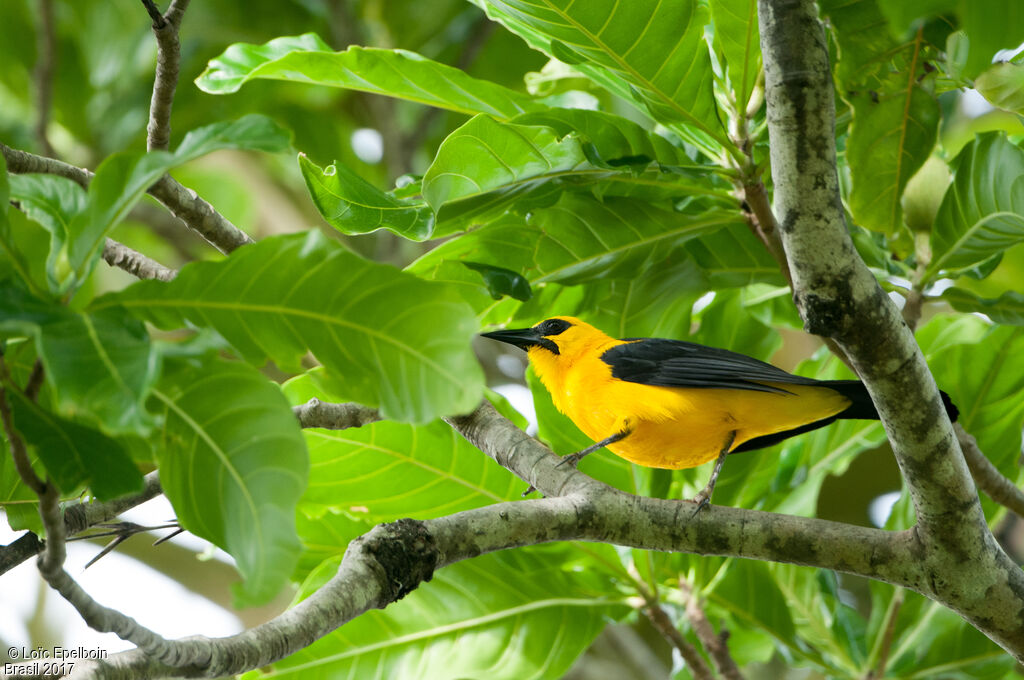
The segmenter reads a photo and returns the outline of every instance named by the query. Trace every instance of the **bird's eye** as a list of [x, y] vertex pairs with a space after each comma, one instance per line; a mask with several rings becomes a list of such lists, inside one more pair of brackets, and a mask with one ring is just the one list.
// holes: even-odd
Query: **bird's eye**
[[562, 319], [549, 319], [540, 323], [537, 328], [541, 336], [546, 337], [560, 334], [569, 328], [572, 324]]

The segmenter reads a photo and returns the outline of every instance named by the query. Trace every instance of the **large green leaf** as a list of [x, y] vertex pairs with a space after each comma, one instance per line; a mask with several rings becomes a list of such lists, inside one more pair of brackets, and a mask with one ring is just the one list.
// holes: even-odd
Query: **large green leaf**
[[[522, 482], [481, 453], [443, 421], [417, 425], [383, 421], [359, 427], [341, 430], [305, 429], [304, 434], [310, 452], [311, 480], [302, 500], [308, 512], [314, 507], [328, 508], [372, 524], [408, 517], [427, 519], [518, 497], [522, 490]], [[304, 403], [313, 397], [345, 401], [334, 393], [326, 393], [309, 374], [290, 380], [283, 389], [293, 403]]]
[[880, 91], [883, 80], [888, 76], [886, 67], [893, 54], [898, 51], [895, 40], [886, 26], [886, 20], [875, 0], [821, 0], [819, 4], [822, 15], [827, 17], [837, 40], [841, 58], [836, 61], [836, 76], [847, 91], [866, 89]]
[[1007, 248], [1024, 240], [1024, 152], [1000, 134], [992, 132], [980, 135], [960, 153], [955, 162], [955, 178], [946, 193], [936, 218], [931, 240], [933, 257], [926, 273], [929, 278], [943, 270], [949, 271], [968, 268], [999, 254]]
[[238, 604], [261, 604], [274, 596], [292, 574], [300, 548], [295, 527], [295, 510], [308, 478], [308, 458], [299, 425], [278, 387], [248, 365], [209, 358], [202, 361], [168, 361], [168, 372], [154, 390], [151, 403], [164, 419], [164, 428], [156, 449], [162, 484], [182, 526], [226, 550], [234, 557], [244, 581], [235, 591]]
[[704, 26], [708, 23], [707, 8], [694, 0], [666, 3], [655, 0], [612, 0], [600, 3], [582, 3], [569, 0], [470, 0], [486, 11], [489, 16], [523, 38], [530, 46], [571, 65], [585, 75], [629, 101], [634, 101], [657, 121], [692, 128], [697, 134], [688, 138], [701, 148], [714, 152], [714, 140], [723, 145], [730, 144], [718, 118], [713, 95], [711, 62], [704, 36]]
[[1024, 326], [1024, 295], [1015, 291], [1006, 291], [996, 299], [984, 299], [965, 289], [951, 287], [943, 292], [942, 299], [949, 303], [954, 309], [963, 312], [985, 314], [997, 323], [1007, 325]]
[[76, 312], [56, 303], [47, 303], [32, 296], [19, 286], [0, 281], [0, 329], [33, 338], [49, 384], [54, 390], [56, 408], [62, 416], [90, 419], [108, 432], [146, 432], [151, 424], [143, 402], [157, 374], [157, 358], [143, 324], [116, 306], [93, 312]]
[[423, 194], [427, 203], [437, 212], [446, 203], [478, 197], [498, 189], [505, 193], [519, 194], [527, 192], [537, 183], [579, 168], [587, 162], [576, 137], [560, 138], [546, 127], [502, 124], [485, 115], [478, 115], [449, 135], [441, 145], [433, 162], [423, 177]]
[[384, 227], [410, 240], [423, 241], [433, 234], [434, 216], [430, 208], [421, 201], [398, 198], [377, 188], [343, 165], [335, 163], [321, 168], [307, 158], [304, 154], [299, 154], [299, 166], [314, 204], [319, 212], [328, 223], [343, 233], [352, 235], [369, 233]]
[[209, 62], [207, 69], [196, 79], [196, 84], [204, 91], [216, 94], [233, 93], [251, 79], [288, 80], [386, 95], [468, 114], [483, 113], [506, 119], [538, 106], [529, 97], [499, 85], [471, 77], [461, 70], [431, 60], [409, 51], [354, 47], [336, 53], [313, 32], [301, 36], [277, 38], [263, 45], [239, 43], [229, 46], [225, 52]]
[[540, 283], [557, 282], [568, 285], [612, 278], [628, 279], [679, 244], [738, 222], [738, 213], [716, 210], [696, 216], [656, 209], [646, 202], [609, 198], [601, 202], [585, 195], [565, 192], [554, 206], [535, 210], [526, 218], [508, 215], [484, 227], [442, 244], [410, 266], [410, 270], [430, 278], [458, 282], [478, 309], [494, 304], [482, 287], [480, 277], [459, 263], [466, 261], [495, 265], [520, 273], [533, 286]]
[[119, 304], [163, 328], [178, 328], [189, 323], [218, 330], [244, 358], [260, 366], [270, 358], [287, 369], [296, 369], [308, 350], [343, 382], [355, 401], [380, 407], [385, 418], [424, 423], [440, 415], [468, 412], [479, 403], [482, 391], [482, 373], [469, 346], [477, 327], [472, 311], [447, 286], [424, 281], [386, 266], [365, 261], [315, 232], [272, 237], [240, 249], [221, 262], [198, 262], [185, 266], [171, 283], [144, 281], [94, 303], [97, 310]]
[[770, 283], [776, 285], [784, 285], [785, 281], [776, 262], [762, 243], [751, 232], [747, 225], [737, 219], [723, 228], [687, 242], [683, 247], [704, 273], [712, 290], [749, 285], [753, 283]]
[[12, 407], [15, 428], [33, 448], [45, 467], [48, 475], [62, 492], [70, 493], [82, 484], [87, 484], [98, 499], [106, 500], [141, 491], [143, 484], [142, 476], [128, 454], [117, 441], [96, 430], [60, 417], [47, 411], [16, 390], [9, 390], [8, 395]]
[[[614, 586], [595, 569], [566, 569], [563, 565], [575, 554], [566, 545], [485, 555], [438, 570], [433, 579], [385, 610], [367, 612], [299, 652], [274, 665], [273, 677], [310, 679], [347, 677], [428, 678], [435, 680], [486, 677], [496, 680], [526, 680], [561, 677], [611, 619], [623, 617], [630, 610], [621, 599], [607, 594]], [[312, 574], [303, 588], [302, 596], [307, 596], [337, 571], [340, 558], [333, 558]]]
[[906, 184], [928, 158], [935, 142], [940, 114], [938, 101], [911, 81], [910, 89], [875, 101], [866, 94], [855, 97], [853, 101], [854, 118], [847, 145], [847, 154], [853, 186], [850, 195], [850, 209], [858, 223], [869, 229], [891, 235], [903, 226], [901, 199]]
[[711, 0], [709, 4], [715, 29], [714, 38], [725, 57], [728, 68], [729, 79], [737, 105], [741, 111], [745, 110], [748, 100], [757, 80], [761, 65], [757, 5], [757, 0]]

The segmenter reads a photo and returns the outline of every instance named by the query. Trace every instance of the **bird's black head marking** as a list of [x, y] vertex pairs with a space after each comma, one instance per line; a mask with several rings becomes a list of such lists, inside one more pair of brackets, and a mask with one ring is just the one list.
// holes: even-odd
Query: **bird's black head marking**
[[541, 337], [547, 337], [559, 335], [572, 326], [571, 323], [563, 319], [555, 318], [551, 318], [537, 324], [534, 328]]

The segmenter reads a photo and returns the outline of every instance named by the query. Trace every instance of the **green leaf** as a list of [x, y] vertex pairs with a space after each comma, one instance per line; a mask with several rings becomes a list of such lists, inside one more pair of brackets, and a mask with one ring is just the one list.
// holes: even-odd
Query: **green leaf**
[[986, 315], [998, 324], [1024, 326], [1024, 296], [1015, 291], [1006, 291], [996, 299], [984, 299], [967, 290], [953, 287], [944, 291], [941, 297], [957, 311], [971, 313], [981, 313]]
[[386, 266], [365, 261], [314, 231], [309, 233], [271, 237], [239, 249], [221, 262], [195, 262], [184, 267], [172, 282], [143, 281], [93, 304], [97, 310], [121, 303], [135, 314], [163, 328], [179, 328], [187, 322], [219, 331], [245, 359], [260, 366], [269, 358], [287, 369], [296, 370], [308, 350], [346, 385], [355, 401], [380, 407], [384, 418], [423, 423], [441, 415], [468, 412], [480, 402], [483, 376], [469, 345], [478, 328], [470, 307], [457, 300], [448, 286], [424, 281]]
[[298, 157], [300, 169], [313, 202], [323, 218], [331, 225], [343, 233], [351, 235], [371, 233], [383, 227], [410, 240], [421, 241], [431, 237], [434, 225], [434, 214], [422, 201], [397, 198], [380, 190], [343, 165], [333, 164], [320, 168], [303, 154]]
[[23, 174], [11, 176], [11, 197], [18, 201], [23, 212], [43, 227], [50, 235], [49, 251], [46, 257], [46, 273], [50, 291], [56, 293], [64, 287], [64, 280], [69, 272], [59, 264], [63, 246], [66, 241], [71, 221], [85, 210], [87, 193], [76, 183], [69, 179], [53, 175]]
[[737, 219], [723, 228], [685, 243], [684, 249], [706, 275], [710, 290], [744, 286], [754, 283], [769, 283], [775, 285], [785, 285], [779, 266], [761, 242], [751, 232], [748, 226]]
[[995, 64], [983, 72], [975, 81], [975, 88], [994, 106], [1024, 116], [1024, 64], [1006, 62]]
[[463, 261], [463, 265], [481, 275], [488, 290], [493, 299], [497, 300], [507, 295], [521, 301], [528, 301], [532, 296], [532, 291], [527, 280], [519, 274], [510, 270], [492, 265], [468, 261]]
[[299, 425], [278, 387], [248, 365], [209, 358], [201, 362], [168, 361], [168, 372], [153, 391], [152, 406], [159, 410], [165, 424], [157, 452], [162, 486], [184, 528], [226, 550], [234, 557], [245, 582], [234, 589], [238, 605], [262, 604], [278, 593], [294, 569], [300, 548], [295, 527], [295, 508], [308, 480], [308, 458]]
[[715, 604], [728, 610], [744, 625], [759, 628], [791, 646], [795, 646], [795, 628], [787, 601], [772, 575], [768, 564], [751, 560], [734, 559], [728, 567], [723, 578], [715, 583], [712, 590], [704, 594]]
[[[309, 450], [312, 474], [309, 485], [302, 499], [303, 510], [310, 515], [321, 515], [328, 510], [343, 514], [368, 526], [411, 516], [423, 520], [519, 497], [523, 483], [482, 454], [446, 423], [439, 421], [417, 426], [385, 421], [343, 430], [304, 429], [303, 433]], [[350, 400], [350, 395], [335, 392], [325, 385], [318, 369], [287, 381], [282, 389], [292, 404], [306, 403], [310, 398], [342, 402]]]
[[117, 441], [94, 429], [81, 425], [48, 412], [16, 390], [8, 390], [16, 430], [21, 433], [27, 443], [33, 447], [47, 472], [62, 492], [70, 493], [83, 483], [87, 484], [98, 499], [109, 500], [142, 490], [143, 482], [141, 475], [130, 457]]
[[386, 95], [467, 114], [484, 113], [506, 119], [538, 106], [529, 97], [496, 84], [474, 78], [460, 70], [428, 59], [412, 52], [353, 46], [343, 52], [335, 52], [313, 32], [301, 36], [277, 38], [263, 45], [239, 43], [229, 46], [225, 52], [209, 62], [208, 68], [195, 80], [200, 89], [213, 94], [233, 93], [251, 79], [272, 79], [307, 83]]
[[478, 115], [450, 134], [441, 145], [433, 162], [423, 177], [423, 197], [436, 212], [446, 203], [477, 197], [500, 188], [503, 192], [518, 194], [528, 191], [536, 183], [545, 181], [553, 175], [570, 172], [587, 162], [578, 141], [573, 137], [560, 139], [546, 127], [502, 124], [485, 115]]
[[1024, 5], [1015, 2], [1009, 3], [969, 0], [957, 0], [958, 11], [963, 29], [969, 39], [970, 49], [963, 73], [966, 78], [974, 78], [991, 64], [996, 52], [1002, 49], [1014, 49], [1018, 47], [1024, 34]]
[[284, 128], [268, 117], [258, 114], [250, 114], [236, 120], [217, 122], [188, 132], [174, 153], [177, 165], [216, 151], [226, 149], [242, 149], [269, 152], [278, 152], [287, 150], [291, 144], [291, 132]]
[[708, 21], [707, 7], [693, 0], [666, 3], [655, 0], [614, 0], [602, 3], [581, 3], [568, 0], [472, 0], [492, 18], [523, 38], [533, 47], [565, 62], [577, 62], [574, 68], [628, 100], [636, 102], [656, 120], [665, 123], [679, 123], [694, 128], [703, 139], [695, 139], [703, 149], [714, 148], [707, 142], [709, 137], [724, 145], [730, 143], [718, 119], [713, 93], [711, 61], [704, 38], [704, 28]]
[[903, 225], [901, 197], [908, 182], [928, 158], [935, 143], [940, 115], [939, 105], [935, 98], [919, 87], [911, 86], [909, 90], [874, 101], [867, 94], [853, 98], [854, 119], [847, 144], [847, 155], [853, 184], [849, 199], [851, 211], [858, 223], [869, 229], [892, 235]]
[[737, 105], [742, 110], [746, 107], [761, 68], [761, 59], [757, 10], [757, 0], [711, 0], [709, 4], [715, 29], [714, 40], [724, 54], [728, 68], [729, 79]]
[[539, 284], [554, 282], [570, 285], [613, 279], [632, 279], [640, 271], [666, 258], [675, 246], [738, 223], [739, 214], [721, 210], [709, 211], [698, 216], [660, 210], [643, 201], [609, 198], [600, 202], [586, 195], [564, 192], [556, 205], [535, 209], [526, 219], [509, 214], [486, 226], [446, 242], [410, 265], [409, 270], [427, 278], [457, 283], [464, 296], [479, 313], [484, 314], [496, 304], [476, 276], [461, 264], [466, 261], [497, 266], [519, 273], [535, 291]]
[[691, 165], [692, 163], [682, 150], [663, 137], [624, 117], [601, 111], [565, 108], [551, 108], [519, 115], [510, 122], [519, 125], [544, 126], [551, 128], [562, 138], [574, 133], [586, 144], [592, 144], [602, 167], [644, 164], [654, 161], [663, 165]]
[[827, 18], [836, 38], [841, 56], [836, 65], [836, 75], [845, 90], [881, 89], [882, 82], [888, 75], [888, 62], [898, 49], [895, 41], [889, 30], [879, 30], [886, 25], [886, 19], [883, 15], [876, 0], [819, 0], [820, 13]]
[[984, 133], [966, 146], [955, 161], [955, 175], [937, 214], [931, 241], [933, 255], [925, 277], [932, 278], [940, 271], [964, 269], [982, 262], [1024, 240], [1024, 152], [998, 133]]
[[[537, 680], [562, 676], [611, 619], [623, 617], [630, 610], [621, 600], [606, 595], [614, 586], [594, 569], [580, 568], [569, 572], [562, 566], [576, 552], [565, 545], [488, 554], [438, 570], [433, 579], [385, 610], [367, 612], [299, 652], [274, 665], [275, 677], [308, 679], [367, 676], [385, 678], [417, 677], [438, 680], [485, 677], [495, 680]], [[337, 571], [340, 557], [325, 562], [307, 581], [301, 594], [307, 596]]]
[[89, 418], [107, 432], [147, 432], [152, 422], [144, 407], [145, 398], [156, 377], [158, 364], [144, 325], [115, 306], [96, 312], [77, 313], [61, 305], [42, 301], [8, 281], [0, 283], [0, 296], [5, 302], [0, 308], [0, 329], [34, 338], [38, 354], [43, 363], [47, 382], [54, 390], [56, 408], [61, 415], [74, 418]]
[[893, 37], [902, 38], [924, 18], [954, 11], [958, 0], [903, 0], [899, 2], [878, 2], [878, 8], [885, 17], [889, 25]]

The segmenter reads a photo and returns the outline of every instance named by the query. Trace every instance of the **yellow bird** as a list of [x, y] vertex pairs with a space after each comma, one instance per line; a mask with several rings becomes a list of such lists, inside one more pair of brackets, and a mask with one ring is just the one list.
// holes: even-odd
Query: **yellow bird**
[[[865, 386], [857, 380], [817, 380], [791, 374], [770, 364], [733, 352], [678, 340], [643, 338], [615, 339], [575, 317], [561, 316], [544, 320], [531, 328], [490, 332], [481, 335], [527, 350], [529, 360], [559, 411], [567, 415], [595, 444], [565, 458], [572, 465], [591, 452], [604, 447], [626, 460], [649, 467], [673, 469], [690, 468], [718, 459], [707, 486], [694, 499], [699, 509], [708, 503], [727, 454], [769, 447], [787, 438], [828, 425], [838, 419], [879, 419]], [[944, 391], [942, 397], [950, 418], [955, 421], [959, 412]]]

